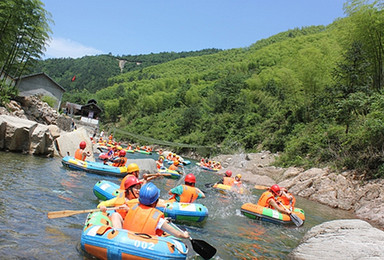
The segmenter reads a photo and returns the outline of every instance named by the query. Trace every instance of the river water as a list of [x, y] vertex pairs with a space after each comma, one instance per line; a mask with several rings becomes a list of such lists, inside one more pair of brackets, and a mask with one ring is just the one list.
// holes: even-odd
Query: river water
[[[0, 163], [1, 167], [0, 176], [0, 259], [92, 259], [83, 253], [80, 247], [80, 239], [86, 213], [64, 218], [52, 219], [47, 219], [47, 212], [63, 210], [79, 210], [96, 208], [98, 201], [92, 190], [97, 181], [104, 179], [119, 183], [119, 179], [115, 177], [110, 177], [71, 170], [63, 166], [60, 158], [46, 158], [12, 153], [0, 152]], [[204, 184], [218, 181], [221, 177], [216, 173], [202, 171], [193, 163], [185, 168], [186, 173], [193, 172], [197, 178], [197, 186], [206, 192], [206, 198], [198, 201], [209, 208], [209, 217], [205, 223], [198, 225], [180, 225], [190, 232], [191, 237], [206, 241], [217, 249], [216, 259], [284, 259], [291, 250], [296, 247], [303, 236], [311, 227], [329, 220], [355, 218], [350, 212], [334, 209], [305, 199], [297, 198], [296, 206], [303, 209], [306, 214], [305, 224], [299, 228], [293, 226], [289, 227], [253, 220], [243, 216], [240, 212], [241, 205], [247, 202], [256, 203], [262, 191], [252, 189], [250, 184], [247, 194], [239, 195], [225, 195], [211, 188], [206, 188]], [[183, 180], [159, 179], [153, 181], [161, 190], [161, 198], [168, 198], [167, 194], [168, 190], [181, 183]], [[128, 154], [129, 159], [140, 158], [157, 158], [157, 155]], [[187, 240], [189, 247], [188, 259], [200, 259]]]

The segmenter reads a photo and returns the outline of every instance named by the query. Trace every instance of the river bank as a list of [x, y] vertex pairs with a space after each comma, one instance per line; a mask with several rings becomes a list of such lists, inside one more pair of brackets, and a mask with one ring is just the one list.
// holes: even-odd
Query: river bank
[[332, 207], [354, 212], [360, 218], [368, 221], [379, 228], [383, 229], [384, 225], [384, 180], [380, 179], [367, 181], [360, 179], [351, 171], [347, 171], [339, 173], [335, 172], [328, 168], [313, 168], [306, 170], [299, 168], [292, 167], [288, 168], [280, 168], [271, 165], [279, 155], [265, 151], [260, 153], [228, 155], [221, 155], [212, 159], [222, 162], [223, 168], [219, 171], [223, 173], [229, 168], [234, 173], [241, 173], [244, 180], [252, 184], [269, 186], [276, 184], [285, 187], [295, 195], [315, 201]]

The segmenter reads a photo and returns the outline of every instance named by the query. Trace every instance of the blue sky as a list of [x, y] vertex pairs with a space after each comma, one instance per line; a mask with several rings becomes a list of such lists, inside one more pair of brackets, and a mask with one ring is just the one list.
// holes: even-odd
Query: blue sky
[[343, 6], [344, 0], [275, 0], [271, 1], [263, 0], [179, 0], [42, 0], [47, 11], [51, 13], [54, 23], [50, 26], [52, 30], [51, 39], [44, 58], [64, 58], [69, 57], [76, 58], [88, 55], [108, 54], [119, 55], [133, 55], [164, 52], [194, 51], [209, 48], [227, 49], [247, 47], [259, 40], [293, 28], [314, 25], [328, 25], [338, 18], [344, 17]]

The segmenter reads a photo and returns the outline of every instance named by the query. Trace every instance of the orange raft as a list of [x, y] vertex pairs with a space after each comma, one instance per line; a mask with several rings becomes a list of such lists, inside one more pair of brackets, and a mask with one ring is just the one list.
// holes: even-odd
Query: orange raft
[[[252, 219], [255, 219], [273, 223], [277, 224], [294, 225], [294, 223], [289, 215], [281, 213], [279, 211], [269, 208], [263, 207], [259, 205], [251, 203], [246, 203], [242, 205], [241, 209], [241, 213], [246, 216]], [[299, 208], [294, 208], [293, 213], [298, 216], [301, 220], [305, 221], [305, 214], [303, 210]]]

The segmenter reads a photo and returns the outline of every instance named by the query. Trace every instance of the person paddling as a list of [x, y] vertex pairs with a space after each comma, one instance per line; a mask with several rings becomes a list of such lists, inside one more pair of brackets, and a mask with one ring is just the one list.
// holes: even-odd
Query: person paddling
[[179, 238], [189, 238], [189, 233], [185, 231], [184, 232], [180, 230], [169, 224], [165, 218], [163, 213], [156, 208], [160, 195], [160, 191], [155, 184], [149, 182], [140, 188], [138, 203], [131, 207], [130, 208], [124, 220], [123, 224], [123, 228], [132, 231], [136, 233], [144, 233], [150, 235], [157, 235], [159, 236], [164, 234], [164, 231], [173, 235]]
[[263, 193], [260, 197], [257, 204], [264, 207], [269, 208], [275, 209], [282, 213], [289, 214], [293, 213], [292, 212], [286, 208], [281, 206], [280, 205], [278, 201], [279, 198], [282, 194], [281, 188], [276, 184], [271, 186], [268, 190]]
[[121, 167], [125, 166], [127, 162], [127, 158], [124, 156], [126, 156], [126, 152], [125, 150], [120, 150], [119, 155], [119, 157], [118, 158], [113, 160], [112, 166], [117, 167]]
[[106, 212], [107, 207], [121, 207], [118, 209], [110, 216], [112, 223], [113, 228], [122, 228], [123, 226], [124, 219], [129, 208], [138, 202], [139, 193], [141, 186], [140, 182], [135, 176], [131, 175], [126, 178], [125, 182], [124, 191], [121, 191], [118, 196], [109, 200], [100, 202], [98, 206], [102, 212]]
[[233, 186], [235, 180], [230, 176], [232, 176], [232, 172], [231, 170], [227, 170], [224, 175], [223, 179], [218, 182], [217, 183], [217, 184], [221, 184], [231, 186]]
[[169, 191], [169, 194], [174, 196], [169, 200], [174, 201], [186, 203], [192, 203], [196, 201], [196, 199], [201, 198], [205, 198], [205, 194], [199, 189], [195, 187], [196, 179], [195, 175], [194, 174], [190, 173], [186, 175], [185, 179], [185, 183], [184, 185], [180, 185], [174, 188]]

